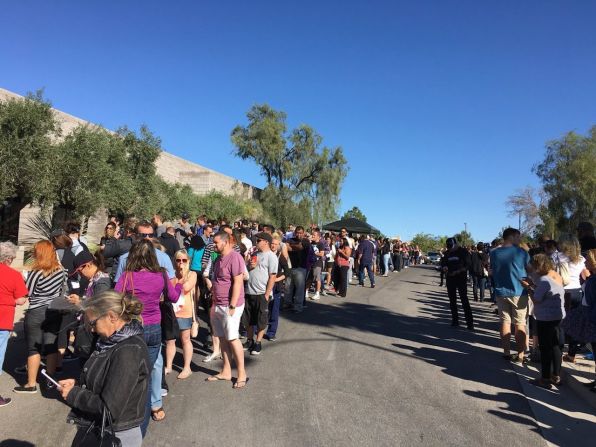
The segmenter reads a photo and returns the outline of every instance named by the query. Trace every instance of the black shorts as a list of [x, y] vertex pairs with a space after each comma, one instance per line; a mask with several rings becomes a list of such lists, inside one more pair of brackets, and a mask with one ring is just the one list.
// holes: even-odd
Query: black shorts
[[37, 308], [28, 310], [25, 315], [24, 324], [25, 335], [27, 344], [28, 356], [39, 354], [51, 354], [57, 352], [57, 339], [62, 319], [60, 311], [48, 309], [48, 306], [42, 306]]
[[264, 330], [267, 326], [269, 321], [269, 313], [268, 304], [264, 294], [260, 295], [253, 295], [245, 294], [245, 306], [241, 321], [243, 326], [246, 328], [253, 326], [257, 326], [258, 331]]

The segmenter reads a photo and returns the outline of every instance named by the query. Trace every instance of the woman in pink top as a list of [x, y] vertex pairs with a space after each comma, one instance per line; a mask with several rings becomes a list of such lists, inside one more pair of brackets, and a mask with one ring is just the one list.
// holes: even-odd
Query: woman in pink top
[[[141, 315], [143, 322], [143, 336], [148, 348], [151, 377], [149, 389], [150, 394], [151, 412], [153, 420], [160, 421], [165, 418], [165, 412], [162, 405], [161, 392], [161, 379], [163, 364], [161, 353], [162, 336], [161, 331], [161, 313], [159, 305], [163, 291], [167, 288], [168, 299], [174, 303], [178, 301], [182, 288], [182, 284], [172, 285], [167, 276], [166, 272], [159, 266], [153, 245], [149, 239], [142, 239], [133, 244], [128, 257], [125, 269], [115, 286], [115, 290], [119, 292], [128, 292], [135, 296], [144, 306]], [[144, 434], [148, 423], [148, 419], [141, 427]]]
[[[192, 373], [190, 368], [193, 352], [193, 348], [191, 340], [191, 330], [193, 319], [194, 291], [197, 280], [197, 276], [196, 272], [190, 270], [190, 259], [186, 250], [180, 250], [175, 253], [175, 261], [176, 277], [171, 280], [173, 285], [183, 284], [183, 293], [174, 309], [177, 308], [176, 315], [180, 329], [180, 340], [183, 352], [184, 366], [177, 379], [187, 379]], [[166, 340], [166, 359], [165, 374], [171, 373], [173, 360], [176, 353], [176, 340]]]

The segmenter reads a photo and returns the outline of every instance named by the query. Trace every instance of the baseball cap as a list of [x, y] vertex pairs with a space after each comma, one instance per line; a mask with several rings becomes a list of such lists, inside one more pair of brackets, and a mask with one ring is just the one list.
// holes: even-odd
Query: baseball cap
[[74, 257], [73, 263], [74, 267], [77, 271], [84, 265], [88, 263], [93, 261], [94, 259], [93, 255], [88, 251], [87, 250], [83, 250], [78, 254]]

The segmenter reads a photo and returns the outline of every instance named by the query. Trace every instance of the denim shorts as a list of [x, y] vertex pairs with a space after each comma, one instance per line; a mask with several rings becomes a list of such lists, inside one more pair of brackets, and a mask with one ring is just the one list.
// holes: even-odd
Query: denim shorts
[[177, 318], [177, 320], [180, 330], [186, 330], [191, 329], [192, 325], [192, 319], [191, 317], [189, 318]]

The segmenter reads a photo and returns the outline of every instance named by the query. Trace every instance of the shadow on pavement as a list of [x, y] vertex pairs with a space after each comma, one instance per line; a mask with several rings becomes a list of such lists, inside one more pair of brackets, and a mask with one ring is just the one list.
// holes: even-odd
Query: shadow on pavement
[[[526, 397], [521, 389], [517, 376], [510, 363], [501, 357], [497, 320], [489, 303], [472, 303], [476, 332], [450, 327], [451, 317], [446, 293], [412, 291], [409, 299], [414, 300], [420, 305], [417, 316], [402, 315], [383, 307], [359, 302], [349, 296], [347, 301], [335, 300], [329, 303], [309, 303], [310, 309], [299, 315], [284, 313], [285, 318], [303, 324], [316, 326], [322, 329], [337, 327], [372, 333], [399, 340], [388, 346], [376, 345], [334, 334], [330, 331], [322, 330], [320, 334], [350, 343], [360, 344], [388, 353], [412, 357], [439, 367], [443, 373], [463, 380], [480, 383], [507, 390], [493, 395], [471, 390], [462, 390], [464, 394], [475, 398], [495, 401], [495, 408], [490, 413], [510, 422], [527, 426], [549, 440], [549, 432], [555, 428], [547, 426], [539, 427]], [[573, 430], [579, 419], [566, 415], [545, 401], [532, 399], [545, 412], [556, 412], [558, 422], [567, 430]], [[563, 403], [560, 409], [572, 413], [576, 410], [571, 403], [567, 409]], [[593, 428], [596, 433], [596, 424], [588, 422]], [[416, 284], [416, 281], [400, 281]]]

